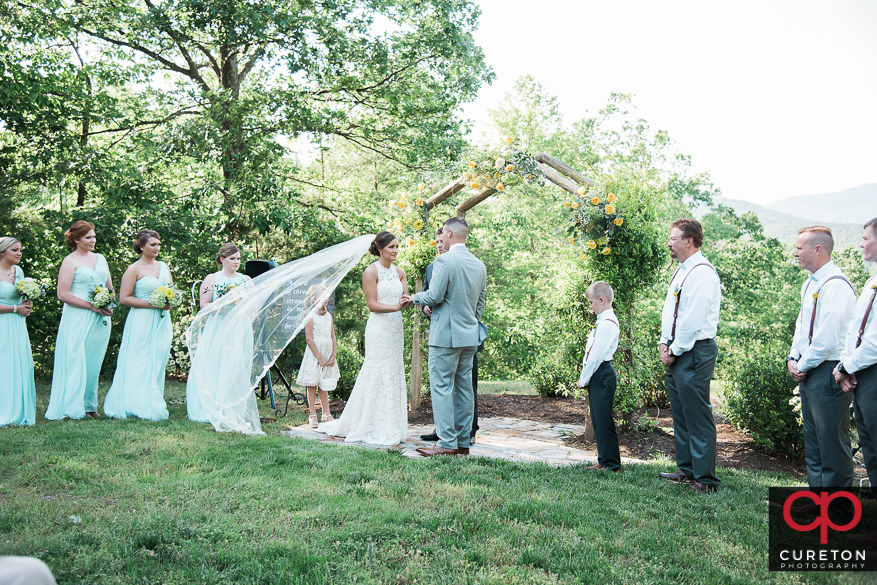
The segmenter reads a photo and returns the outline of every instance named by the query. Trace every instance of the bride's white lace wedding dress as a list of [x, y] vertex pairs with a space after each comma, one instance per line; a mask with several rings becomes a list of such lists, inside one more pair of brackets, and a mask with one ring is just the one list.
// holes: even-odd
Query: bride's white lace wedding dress
[[[320, 424], [317, 430], [333, 436], [345, 437], [345, 442], [361, 442], [380, 445], [395, 445], [405, 440], [407, 433], [407, 394], [403, 357], [404, 345], [402, 312], [370, 313], [365, 330], [365, 359], [349, 399], [341, 416], [336, 420]], [[377, 299], [379, 303], [392, 305], [398, 303], [403, 291], [403, 287], [395, 267], [385, 268], [376, 261], [378, 275]]]

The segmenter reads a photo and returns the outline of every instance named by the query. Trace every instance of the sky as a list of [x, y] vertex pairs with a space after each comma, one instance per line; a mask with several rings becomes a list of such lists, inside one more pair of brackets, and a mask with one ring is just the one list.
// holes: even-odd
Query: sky
[[476, 121], [476, 135], [489, 127], [488, 110], [497, 106], [519, 76], [529, 73], [552, 94], [557, 96], [567, 124], [597, 113], [613, 92], [633, 94], [634, 115], [646, 119], [653, 130], [667, 130], [681, 152], [691, 155], [693, 171], [707, 171], [724, 196], [763, 204], [794, 195], [829, 193], [877, 181], [877, 0], [737, 0], [733, 2], [672, 0], [472, 0], [483, 9], [476, 37], [497, 77], [491, 86], [482, 87], [476, 100], [465, 107], [464, 116]]

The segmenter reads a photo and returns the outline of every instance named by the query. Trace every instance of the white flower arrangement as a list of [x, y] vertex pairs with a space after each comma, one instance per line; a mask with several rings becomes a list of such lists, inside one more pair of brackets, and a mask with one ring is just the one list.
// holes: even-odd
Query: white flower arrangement
[[19, 281], [16, 288], [23, 300], [32, 300], [46, 295], [46, 285], [40, 281], [28, 277]]

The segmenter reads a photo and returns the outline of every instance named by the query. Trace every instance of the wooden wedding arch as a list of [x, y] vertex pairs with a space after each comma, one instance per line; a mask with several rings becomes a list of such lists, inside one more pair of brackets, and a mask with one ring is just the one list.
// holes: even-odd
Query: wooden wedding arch
[[[593, 181], [556, 158], [545, 153], [541, 153], [533, 157], [537, 167], [544, 175], [546, 179], [570, 193], [575, 194], [581, 186], [588, 187], [595, 185]], [[409, 407], [411, 411], [419, 410], [422, 384], [423, 353], [420, 336], [420, 311], [414, 317], [412, 348], [411, 378], [409, 392]], [[461, 177], [441, 189], [425, 202], [427, 213], [436, 206], [467, 187], [467, 182]], [[455, 209], [457, 217], [464, 217], [468, 211], [497, 192], [495, 188], [486, 188], [457, 205]], [[416, 275], [415, 292], [421, 292], [423, 284], [422, 275]]]

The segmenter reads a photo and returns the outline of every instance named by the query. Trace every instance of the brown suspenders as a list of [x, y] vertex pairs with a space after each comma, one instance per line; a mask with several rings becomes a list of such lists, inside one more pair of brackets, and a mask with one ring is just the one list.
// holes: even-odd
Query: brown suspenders
[[[592, 343], [586, 354], [585, 361], [586, 363], [587, 361], [594, 344], [595, 342], [596, 344], [596, 332], [595, 332], [594, 343]], [[617, 322], [615, 320], [609, 319], [605, 319], [605, 321], [608, 321], [613, 323], [617, 326], [619, 326]], [[595, 326], [595, 330], [596, 330], [596, 324]]]
[[[808, 340], [808, 345], [812, 344], [812, 338], [815, 322], [815, 318], [817, 309], [819, 294], [824, 287], [832, 280], [837, 279], [841, 279], [849, 285], [855, 295], [855, 292], [851, 284], [848, 279], [841, 275], [834, 275], [825, 280], [821, 287], [814, 294], [814, 300], [809, 329]], [[804, 297], [802, 300], [802, 311], [803, 309], [803, 302], [807, 292], [809, 289], [810, 282], [809, 279], [806, 288], [805, 286]]]
[[[675, 340], [675, 335], [676, 325], [683, 284], [694, 269], [700, 266], [708, 266], [715, 271], [715, 267], [708, 263], [699, 263], [689, 269], [682, 282], [674, 293], [676, 299], [675, 303], [672, 328], [671, 331], [670, 342], [668, 346]], [[673, 278], [675, 277], [681, 267], [675, 271]]]
[[874, 304], [875, 296], [877, 296], [877, 284], [871, 286], [872, 292], [870, 300], [861, 323], [858, 333], [858, 335], [855, 348], [856, 347], [857, 349], [860, 345], [873, 304]]

